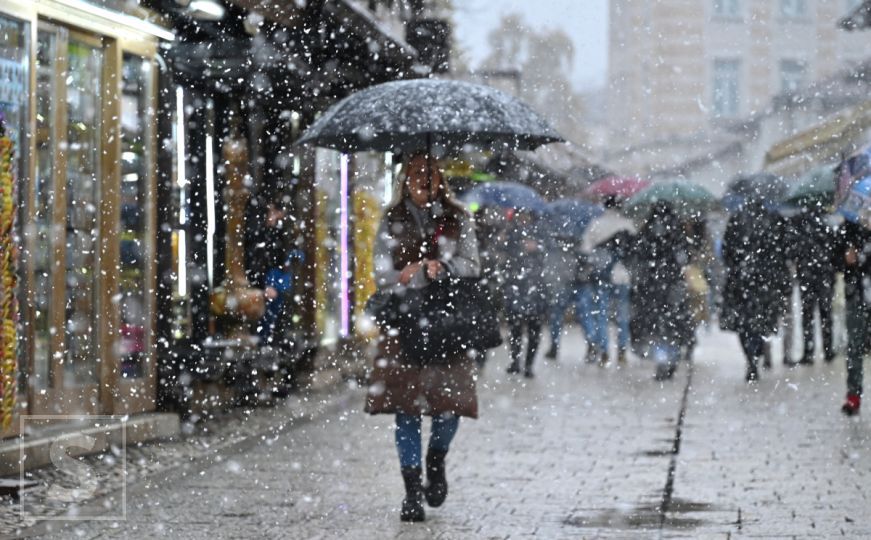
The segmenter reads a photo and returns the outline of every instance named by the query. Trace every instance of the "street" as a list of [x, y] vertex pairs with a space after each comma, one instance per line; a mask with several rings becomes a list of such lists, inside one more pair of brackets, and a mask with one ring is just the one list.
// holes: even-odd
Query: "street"
[[128, 487], [127, 522], [48, 522], [31, 531], [51, 538], [482, 538], [819, 538], [871, 536], [868, 506], [871, 499], [871, 429], [866, 418], [845, 419], [838, 410], [844, 389], [844, 358], [839, 356], [832, 364], [786, 370], [776, 361], [773, 371], [763, 371], [758, 385], [744, 383], [744, 361], [734, 335], [702, 330], [693, 368], [682, 364], [674, 381], [654, 382], [653, 363], [632, 358], [627, 366], [602, 368], [581, 363], [583, 348], [577, 328], [571, 328], [558, 363], [538, 360], [535, 380], [504, 374], [508, 353], [497, 349], [479, 380], [480, 420], [463, 420], [447, 460], [450, 495], [442, 508], [428, 509], [426, 523], [401, 524], [397, 515], [403, 492], [393, 440], [392, 416], [369, 417], [362, 412], [363, 391], [352, 387], [337, 391], [336, 406], [321, 416], [260, 440], [250, 448], [231, 450], [198, 467]]

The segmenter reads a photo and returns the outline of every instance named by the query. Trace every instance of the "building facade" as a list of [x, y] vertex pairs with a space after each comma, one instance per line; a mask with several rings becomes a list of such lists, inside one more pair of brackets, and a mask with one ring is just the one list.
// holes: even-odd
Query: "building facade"
[[651, 2], [611, 0], [610, 20], [608, 111], [609, 121], [608, 148], [628, 149], [671, 138], [691, 138], [756, 114], [767, 106], [774, 96], [794, 91], [862, 60], [868, 51], [868, 38], [860, 32], [845, 32], [838, 27], [839, 20], [859, 4], [860, 0], [660, 0]]

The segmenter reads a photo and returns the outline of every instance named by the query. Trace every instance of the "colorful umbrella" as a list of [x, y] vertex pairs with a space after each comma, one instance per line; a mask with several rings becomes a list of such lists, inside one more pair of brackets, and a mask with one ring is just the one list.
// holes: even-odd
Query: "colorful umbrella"
[[507, 209], [526, 210], [542, 213], [546, 210], [546, 203], [537, 192], [528, 186], [508, 181], [495, 181], [477, 185], [461, 195], [460, 199], [468, 205], [474, 211], [483, 206], [494, 206]]
[[675, 181], [656, 182], [638, 193], [628, 200], [625, 208], [628, 213], [637, 215], [646, 214], [656, 203], [668, 202], [676, 212], [685, 215], [699, 215], [717, 208], [719, 203], [716, 198], [710, 191], [699, 185], [682, 180], [673, 180]]
[[846, 219], [862, 225], [867, 228], [871, 229], [871, 176], [868, 176], [854, 183], [844, 202], [839, 209]]
[[581, 236], [590, 222], [604, 212], [602, 206], [572, 199], [562, 199], [548, 204], [543, 223], [543, 230], [553, 236], [568, 238], [577, 238]]
[[650, 181], [632, 177], [624, 177], [610, 176], [596, 181], [589, 185], [583, 192], [584, 196], [594, 200], [603, 200], [609, 197], [614, 197], [623, 199], [627, 199], [644, 189], [650, 185]]

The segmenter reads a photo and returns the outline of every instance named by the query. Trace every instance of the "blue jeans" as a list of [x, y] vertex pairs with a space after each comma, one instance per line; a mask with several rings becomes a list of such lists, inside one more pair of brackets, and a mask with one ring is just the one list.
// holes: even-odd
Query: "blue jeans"
[[588, 344], [592, 347], [596, 347], [600, 351], [607, 351], [608, 341], [609, 284], [587, 284], [582, 287], [580, 304], [584, 317], [584, 325]]
[[580, 308], [580, 294], [576, 287], [572, 286], [567, 286], [564, 290], [555, 295], [551, 299], [549, 309], [549, 328], [552, 348], [559, 349], [561, 338], [565, 312], [569, 305], [573, 307], [577, 321], [583, 325], [584, 320], [582, 311]]
[[[401, 468], [414, 467], [421, 467], [422, 457], [422, 420], [420, 416], [401, 413], [396, 413], [396, 420], [395, 441]], [[446, 414], [432, 417], [431, 435], [428, 446], [430, 449], [447, 452], [450, 444], [456, 433], [459, 423], [459, 417], [453, 414]]]
[[[618, 335], [617, 337], [619, 350], [627, 350], [630, 342], [630, 318], [631, 314], [630, 293], [630, 289], [629, 285], [612, 284], [611, 287], [611, 301], [615, 312]], [[607, 332], [606, 334], [606, 344], [607, 342]]]

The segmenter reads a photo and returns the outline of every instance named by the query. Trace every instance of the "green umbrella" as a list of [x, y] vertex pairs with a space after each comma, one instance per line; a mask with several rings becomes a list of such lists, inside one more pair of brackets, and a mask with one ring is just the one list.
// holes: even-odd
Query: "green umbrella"
[[792, 205], [805, 207], [816, 206], [828, 206], [834, 203], [835, 185], [835, 165], [825, 165], [814, 169], [799, 178], [795, 184], [791, 185], [786, 194], [786, 202]]
[[700, 185], [681, 180], [655, 182], [635, 195], [627, 201], [626, 206], [627, 212], [638, 215], [646, 214], [655, 204], [668, 201], [676, 212], [686, 215], [698, 215], [715, 209], [718, 205], [717, 198], [708, 190]]

